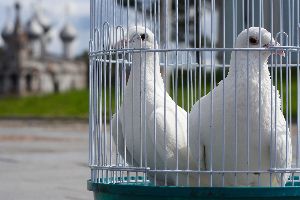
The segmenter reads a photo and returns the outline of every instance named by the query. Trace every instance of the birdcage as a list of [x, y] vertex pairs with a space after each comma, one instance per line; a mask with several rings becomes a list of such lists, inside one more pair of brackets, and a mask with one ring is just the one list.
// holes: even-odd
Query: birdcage
[[299, 177], [300, 108], [299, 103], [299, 55], [300, 1], [293, 0], [90, 0], [89, 85], [89, 164], [91, 171], [91, 178], [88, 182], [88, 189], [94, 192], [95, 199], [253, 199], [296, 199], [300, 198]]

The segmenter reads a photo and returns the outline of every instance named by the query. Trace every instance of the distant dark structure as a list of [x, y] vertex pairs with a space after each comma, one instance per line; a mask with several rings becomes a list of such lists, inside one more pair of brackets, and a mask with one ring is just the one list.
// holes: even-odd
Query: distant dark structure
[[19, 3], [15, 3], [15, 13], [16, 15], [14, 24], [7, 21], [3, 29], [1, 34], [5, 44], [3, 54], [0, 61], [0, 96], [9, 95], [16, 95], [20, 96], [32, 94], [37, 94], [57, 92], [61, 92], [73, 89], [81, 89], [86, 87], [87, 79], [86, 75], [87, 67], [83, 60], [73, 60], [72, 44], [76, 37], [76, 31], [70, 22], [66, 22], [60, 33], [60, 37], [63, 44], [63, 56], [58, 56], [52, 55], [46, 50], [51, 39], [49, 33], [51, 28], [51, 24], [48, 18], [40, 11], [35, 11], [27, 23], [23, 25], [21, 22], [20, 10], [21, 8]]

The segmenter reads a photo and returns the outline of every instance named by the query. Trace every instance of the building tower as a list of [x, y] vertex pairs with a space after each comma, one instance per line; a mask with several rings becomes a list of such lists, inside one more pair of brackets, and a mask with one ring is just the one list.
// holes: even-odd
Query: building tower
[[73, 25], [69, 22], [66, 22], [62, 29], [60, 33], [60, 37], [63, 43], [63, 54], [66, 59], [72, 59], [73, 57], [73, 51], [72, 46], [73, 48], [73, 42], [76, 37], [76, 30]]
[[8, 47], [8, 45], [7, 45], [10, 39], [13, 32], [13, 24], [11, 20], [10, 19], [10, 10], [9, 6], [6, 10], [6, 18], [4, 26], [2, 30], [1, 35], [5, 44], [5, 48], [7, 49]]
[[43, 29], [39, 23], [37, 19], [36, 14], [34, 14], [29, 20], [27, 23], [27, 25], [26, 29], [30, 47], [30, 52], [32, 57], [36, 59], [41, 57], [41, 38], [44, 30]]
[[43, 8], [39, 6], [36, 12], [35, 17], [37, 21], [42, 28], [43, 32], [41, 36], [41, 56], [44, 57], [45, 57], [48, 51], [47, 50], [48, 44], [51, 40], [50, 33], [51, 26], [51, 22], [49, 18], [44, 14], [44, 10]]

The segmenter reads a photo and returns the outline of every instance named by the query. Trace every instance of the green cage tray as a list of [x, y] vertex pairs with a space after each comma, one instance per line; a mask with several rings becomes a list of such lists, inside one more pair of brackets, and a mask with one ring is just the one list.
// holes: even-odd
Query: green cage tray
[[[149, 182], [145, 184], [145, 183], [138, 182], [144, 178], [139, 176], [137, 181], [135, 181], [135, 177], [130, 177], [131, 183], [100, 183], [94, 183], [89, 180], [87, 182], [87, 189], [94, 192], [94, 200], [138, 200], [188, 200], [207, 200], [205, 199], [214, 200], [237, 200], [254, 199], [263, 200], [267, 199], [269, 200], [274, 199], [278, 200], [293, 199], [300, 199], [300, 188], [299, 177], [294, 177], [294, 183], [290, 180], [286, 185], [286, 187], [187, 187], [165, 186], [154, 186]], [[119, 177], [115, 180], [121, 180]], [[123, 178], [127, 180], [127, 178]]]

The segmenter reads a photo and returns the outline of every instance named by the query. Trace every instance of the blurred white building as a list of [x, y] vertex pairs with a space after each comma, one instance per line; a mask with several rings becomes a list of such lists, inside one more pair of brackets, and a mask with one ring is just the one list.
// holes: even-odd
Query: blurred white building
[[60, 32], [60, 37], [63, 45], [63, 56], [50, 55], [47, 49], [51, 40], [49, 32], [52, 27], [49, 19], [40, 11], [36, 10], [26, 24], [21, 24], [20, 8], [20, 4], [16, 2], [15, 7], [16, 18], [13, 24], [8, 19], [1, 34], [5, 44], [3, 55], [0, 61], [0, 95], [12, 94], [19, 95], [37, 94], [42, 93], [61, 92], [73, 89], [86, 88], [87, 68], [86, 64], [82, 61], [74, 59], [72, 49], [73, 42], [76, 38], [76, 29], [67, 21]]

